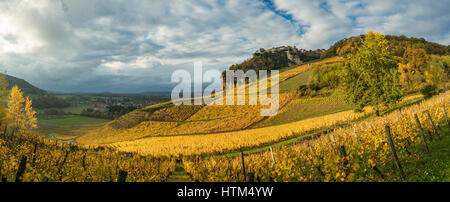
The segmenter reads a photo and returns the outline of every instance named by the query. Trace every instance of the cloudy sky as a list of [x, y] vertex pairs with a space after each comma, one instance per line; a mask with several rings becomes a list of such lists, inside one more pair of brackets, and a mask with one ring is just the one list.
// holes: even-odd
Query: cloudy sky
[[231, 65], [249, 58], [254, 51], [261, 47], [268, 48], [275, 46], [290, 45], [308, 49], [327, 48], [335, 42], [345, 37], [362, 34], [369, 30], [373, 30], [389, 34], [419, 37], [446, 45], [450, 45], [450, 0], [377, 0], [348, 1], [338, 0], [273, 0], [231, 1], [199, 0], [191, 1], [151, 0], [145, 1], [119, 0], [0, 0], [0, 70], [25, 79], [37, 86], [47, 90], [63, 92], [122, 92], [171, 91], [170, 77], [173, 71], [179, 69], [192, 69], [194, 61], [202, 61], [205, 69], [216, 69], [223, 70]]

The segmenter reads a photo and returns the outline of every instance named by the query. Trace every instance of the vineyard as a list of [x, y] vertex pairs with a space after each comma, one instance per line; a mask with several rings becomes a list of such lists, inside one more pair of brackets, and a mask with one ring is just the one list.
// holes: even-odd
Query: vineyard
[[[399, 197], [436, 194], [408, 188], [406, 193], [386, 188], [386, 184], [409, 186], [413, 184], [441, 184], [450, 181], [450, 0], [421, 1], [315, 0], [277, 0], [149, 1], [0, 0], [0, 184], [21, 193], [14, 198], [36, 197], [44, 193], [52, 195], [79, 196], [84, 198], [112, 196], [116, 199], [144, 196], [149, 199], [178, 200], [276, 200], [282, 196], [301, 200], [307, 195], [316, 198], [353, 199], [354, 185], [365, 190], [355, 193], [374, 199], [374, 195], [393, 200], [386, 192], [392, 192]], [[365, 188], [363, 184], [381, 184], [383, 191]], [[66, 185], [82, 186], [83, 192], [74, 191]], [[2, 196], [13, 195], [8, 189], [0, 188]], [[96, 185], [109, 186], [104, 194]], [[16, 186], [31, 187], [30, 192]], [[308, 189], [318, 191], [318, 195], [312, 194]], [[42, 193], [33, 186], [46, 189]], [[128, 193], [121, 186], [132, 188]]]
[[287, 69], [280, 72], [279, 77], [280, 77], [279, 81], [282, 82], [298, 75], [307, 71], [307, 70], [321, 66], [334, 64], [346, 62], [344, 58], [336, 57], [334, 57], [332, 58], [325, 59], [311, 64], [302, 65], [297, 67]]
[[[345, 102], [343, 93], [339, 90], [337, 90], [327, 97], [318, 97], [308, 98], [297, 96], [290, 100], [284, 107], [280, 109], [276, 116], [269, 117], [263, 121], [257, 123], [251, 128], [256, 128], [274, 125], [287, 123], [301, 120], [313, 117], [318, 116], [350, 110], [351, 109]], [[298, 113], [300, 111], [303, 113]], [[320, 106], [322, 107], [315, 107]]]
[[[399, 181], [409, 174], [402, 166], [395, 167], [396, 162], [408, 163], [423, 158], [430, 152], [426, 145], [447, 137], [439, 136], [439, 131], [449, 127], [446, 113], [449, 109], [450, 94], [448, 92], [436, 97], [391, 113], [384, 116], [353, 122], [349, 126], [338, 128], [331, 132], [316, 135], [296, 143], [260, 152], [239, 156], [201, 156], [205, 154], [229, 152], [261, 145], [257, 141], [263, 141], [272, 138], [277, 141], [281, 138], [298, 133], [303, 134], [314, 127], [328, 126], [358, 118], [363, 115], [354, 114], [348, 111], [278, 126], [247, 130], [238, 133], [168, 137], [152, 143], [137, 143], [152, 146], [147, 148], [142, 146], [132, 152], [128, 152], [124, 143], [111, 144], [110, 146], [87, 146], [63, 143], [47, 139], [32, 132], [21, 134], [4, 133], [0, 139], [0, 174], [2, 181], [61, 181], [65, 182], [76, 181], [127, 181], [131, 182], [150, 181], [167, 181], [175, 168], [176, 160], [182, 158], [182, 164], [192, 180], [197, 181]], [[396, 150], [396, 158], [392, 159], [392, 149]], [[154, 140], [157, 138], [147, 138], [138, 141]], [[159, 145], [175, 145], [164, 148]], [[183, 138], [175, 140], [171, 138]]]
[[[187, 106], [183, 105], [177, 106], [172, 105], [171, 107], [166, 107], [150, 112], [147, 110], [137, 110], [101, 127], [87, 131], [78, 130], [78, 133], [84, 134], [75, 140], [82, 144], [106, 144], [118, 142], [135, 140], [147, 137], [176, 136], [185, 135], [206, 134], [242, 130], [261, 120], [265, 117], [260, 116], [260, 110], [267, 107], [260, 105], [193, 105]], [[294, 95], [293, 93], [284, 93], [279, 95], [279, 106], [282, 107], [290, 101]], [[246, 96], [247, 100], [248, 103], [248, 96]]]
[[[266, 145], [299, 136], [303, 136], [314, 131], [327, 129], [352, 122], [368, 116], [374, 114], [374, 110], [369, 108], [362, 113], [357, 113], [351, 110], [320, 116], [280, 125], [230, 132], [195, 135], [186, 135], [158, 137], [144, 138], [131, 141], [124, 141], [111, 144], [109, 145], [122, 151], [129, 152], [139, 151], [142, 155], [163, 156], [197, 155], [214, 154], [220, 154], [242, 149], [258, 147]], [[403, 102], [410, 100], [412, 98], [408, 97]]]
[[[316, 137], [309, 141], [303, 141], [296, 144], [254, 154], [237, 157], [213, 157], [207, 158], [187, 157], [182, 160], [186, 170], [195, 181], [244, 181], [248, 175], [252, 180], [263, 181], [399, 181], [407, 174], [401, 166], [399, 159], [404, 162], [416, 161], [426, 156], [429, 151], [427, 144], [431, 141], [442, 141], [436, 128], [442, 129], [449, 126], [449, 121], [446, 113], [450, 108], [448, 104], [450, 95], [447, 93], [438, 97], [390, 114], [385, 116], [355, 123], [349, 127], [336, 130], [332, 133]], [[392, 161], [392, 153], [395, 153], [395, 157]], [[397, 163], [397, 168], [393, 166]], [[249, 171], [244, 174], [245, 170]]]
[[[69, 124], [65, 127], [41, 128], [39, 132], [44, 133], [47, 138], [32, 130], [16, 131], [6, 127], [0, 138], [0, 176], [2, 181], [114, 182], [170, 181], [180, 179], [204, 182], [245, 181], [400, 181], [417, 172], [411, 171], [411, 164], [430, 158], [428, 144], [437, 143], [448, 136], [438, 134], [448, 128], [448, 118], [445, 114], [449, 109], [450, 92], [446, 91], [430, 99], [421, 94], [412, 94], [405, 96], [394, 104], [376, 109], [368, 106], [361, 112], [355, 112], [346, 102], [344, 88], [314, 90], [315, 95], [308, 96], [302, 93], [303, 87], [309, 86], [317, 69], [327, 69], [346, 60], [336, 57], [304, 65], [286, 68], [281, 70], [279, 83], [272, 83], [267, 77], [260, 80], [279, 87], [279, 110], [276, 116], [266, 117], [260, 115], [261, 109], [269, 107], [261, 105], [249, 105], [249, 95], [262, 88], [247, 84], [237, 87], [244, 89], [245, 105], [237, 105], [238, 89], [234, 97], [235, 105], [174, 105], [171, 101], [138, 109], [107, 123], [85, 124], [81, 126]], [[223, 101], [229, 96], [224, 94]]]
[[[260, 105], [248, 105], [249, 101], [248, 95], [254, 93], [254, 88], [250, 85], [246, 84], [238, 87], [234, 96], [235, 103], [237, 103], [238, 92], [238, 88], [244, 88], [246, 105], [181, 105], [177, 106], [169, 102], [159, 104], [146, 107], [127, 114], [111, 122], [99, 127], [88, 130], [82, 129], [70, 132], [80, 135], [76, 139], [77, 143], [92, 145], [116, 143], [128, 141], [138, 141], [143, 138], [154, 137], [207, 134], [237, 131], [249, 128], [257, 128], [272, 125], [279, 120], [271, 121], [273, 118], [266, 120], [260, 114], [261, 109], [268, 107]], [[284, 111], [291, 111], [289, 103], [297, 97], [296, 89], [301, 85], [308, 82], [311, 76], [311, 69], [332, 64], [341, 63], [346, 60], [336, 57], [309, 64], [297, 66], [282, 71], [279, 76], [279, 87], [281, 91], [279, 95], [279, 107], [282, 111], [281, 121], [286, 122]], [[306, 100], [305, 102], [308, 109], [317, 109], [313, 106], [318, 103], [313, 100]], [[307, 118], [327, 114], [314, 112]], [[289, 116], [290, 122], [302, 119], [297, 117], [291, 118]], [[268, 86], [275, 85], [275, 83], [271, 84], [271, 80], [267, 80]], [[223, 102], [226, 103], [227, 95], [223, 95]], [[256, 88], [258, 92], [264, 88]], [[267, 77], [260, 80], [266, 81]], [[333, 99], [328, 103], [334, 103]], [[296, 100], [291, 105], [295, 105]], [[138, 150], [143, 151], [140, 147]]]
[[68, 182], [111, 182], [118, 181], [119, 172], [123, 171], [127, 172], [126, 181], [133, 182], [142, 182], [163, 181], [167, 180], [170, 174], [175, 169], [175, 160], [168, 158], [154, 158], [146, 156], [141, 156], [136, 154], [119, 152], [107, 147], [84, 147], [71, 144], [67, 144], [46, 139], [41, 136], [33, 134], [18, 134], [4, 133], [0, 139], [0, 173], [1, 181], [32, 182], [51, 182], [55, 181]]

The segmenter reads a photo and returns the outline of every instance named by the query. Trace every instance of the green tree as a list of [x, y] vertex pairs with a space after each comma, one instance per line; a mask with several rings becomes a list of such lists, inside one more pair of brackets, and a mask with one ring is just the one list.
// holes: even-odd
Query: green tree
[[430, 66], [425, 72], [425, 76], [426, 82], [430, 85], [436, 86], [437, 90], [439, 91], [445, 89], [448, 81], [448, 75], [449, 77], [447, 60], [450, 61], [450, 56], [440, 56], [432, 55], [431, 58]]
[[398, 65], [390, 52], [388, 48], [388, 42], [381, 33], [372, 32], [368, 32], [361, 42], [361, 46], [355, 54], [350, 56], [350, 63], [344, 70], [343, 82], [346, 89], [346, 100], [354, 107], [355, 111], [362, 111], [367, 106], [373, 106], [377, 111], [377, 116], [381, 106], [388, 106], [395, 103], [401, 99], [402, 94], [398, 74]]

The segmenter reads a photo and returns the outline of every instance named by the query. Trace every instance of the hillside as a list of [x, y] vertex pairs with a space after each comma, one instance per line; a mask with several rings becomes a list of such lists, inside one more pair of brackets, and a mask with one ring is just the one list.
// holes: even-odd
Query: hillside
[[63, 99], [57, 97], [53, 94], [49, 93], [46, 91], [35, 86], [23, 79], [8, 75], [6, 75], [5, 80], [7, 81], [8, 85], [7, 89], [11, 89], [11, 88], [16, 85], [21, 89], [25, 96], [28, 96], [32, 98], [33, 102], [33, 107], [37, 109], [60, 108], [69, 107], [70, 103], [67, 102]]
[[[336, 76], [347, 61], [344, 57], [332, 57], [280, 68], [279, 81], [279, 111], [275, 116], [269, 117], [260, 116], [260, 110], [267, 107], [259, 105], [227, 105], [175, 106], [172, 102], [167, 102], [142, 108], [134, 111], [102, 126], [72, 131], [71, 133], [77, 135], [76, 142], [89, 145], [110, 145], [128, 152], [139, 151], [143, 153], [157, 156], [202, 155], [209, 153], [224, 153], [244, 149], [252, 148], [300, 137], [322, 130], [327, 130], [344, 125], [350, 124], [374, 115], [376, 111], [369, 107], [362, 113], [355, 113], [345, 100], [344, 94], [345, 90], [338, 85], [339, 80]], [[421, 95], [412, 94], [405, 96], [398, 106], [413, 104], [423, 99]], [[437, 61], [445, 58], [436, 56]], [[242, 88], [250, 88], [246, 83]], [[397, 47], [405, 48], [404, 44]]]
[[[389, 42], [390, 48], [394, 55], [401, 57], [404, 53], [407, 48], [424, 49], [427, 54], [442, 55], [450, 55], [450, 46], [447, 46], [432, 42], [429, 42], [422, 38], [418, 38], [402, 36], [398, 36], [386, 35], [386, 38]], [[333, 57], [338, 56], [343, 56], [349, 53], [355, 52], [360, 44], [360, 39], [364, 37], [364, 35], [360, 35], [347, 38], [340, 40], [335, 43], [327, 50], [322, 53], [320, 57], [321, 59]]]
[[[260, 109], [266, 107], [259, 105], [216, 105], [208, 106], [204, 105], [200, 106], [194, 105], [186, 106], [184, 105], [176, 106], [169, 102], [151, 106], [135, 111], [109, 123], [102, 128], [89, 132], [76, 140], [80, 143], [90, 144], [95, 143], [110, 143], [147, 137], [185, 135], [217, 133], [242, 130], [250, 127], [254, 128], [256, 124], [264, 120], [264, 116], [260, 116]], [[311, 70], [319, 66], [335, 64], [344, 62], [338, 58], [332, 58], [315, 63], [286, 68], [279, 75], [280, 83], [279, 106], [281, 111], [287, 104], [293, 100], [302, 101], [308, 103], [314, 103], [317, 101], [306, 98], [302, 98], [297, 95], [297, 90], [299, 86], [309, 81], [312, 75]], [[310, 104], [308, 108], [312, 111], [307, 117], [303, 114], [295, 113], [288, 117], [282, 118], [284, 123], [295, 121], [310, 117], [314, 117], [317, 114], [324, 114], [331, 109], [315, 109], [314, 104]], [[261, 127], [272, 125], [272, 122], [262, 122], [256, 126]], [[323, 103], [327, 103], [332, 104], [333, 100], [325, 98]], [[332, 111], [342, 111], [342, 109], [332, 109]]]
[[6, 75], [6, 80], [9, 85], [8, 84], [8, 89], [10, 89], [14, 86], [16, 85], [23, 91], [25, 95], [32, 96], [43, 96], [47, 94], [47, 92], [31, 84], [23, 79], [8, 75]]
[[266, 50], [262, 48], [255, 52], [251, 58], [239, 64], [232, 65], [229, 69], [232, 70], [237, 70], [239, 69], [245, 71], [252, 69], [257, 71], [258, 70], [274, 70], [281, 69], [286, 67], [291, 66], [302, 64], [314, 60], [319, 59], [321, 54], [325, 50], [313, 50], [297, 49], [297, 47], [285, 46], [276, 47]]
[[[319, 91], [319, 95], [313, 97], [307, 96], [302, 96], [298, 90], [300, 86], [309, 83], [313, 76], [312, 70], [318, 68], [324, 68], [345, 62], [343, 58], [331, 58], [308, 64], [285, 68], [280, 72], [280, 110], [276, 116], [266, 118], [259, 115], [262, 106], [243, 105], [183, 106], [176, 106], [169, 102], [151, 106], [135, 111], [109, 123], [102, 127], [76, 131], [72, 133], [82, 135], [75, 140], [83, 144], [107, 144], [116, 143], [121, 146], [131, 144], [125, 142], [134, 141], [138, 144], [164, 147], [169, 145], [156, 143], [163, 141], [170, 145], [179, 142], [184, 142], [186, 146], [193, 141], [197, 141], [197, 137], [203, 139], [211, 139], [211, 145], [214, 139], [222, 139], [218, 142], [227, 143], [226, 138], [233, 138], [235, 134], [239, 134], [234, 141], [240, 141], [243, 137], [259, 139], [258, 141], [249, 140], [245, 145], [256, 145], [263, 144], [294, 136], [299, 133], [311, 131], [338, 124], [350, 120], [355, 120], [374, 112], [370, 110], [361, 114], [355, 113], [346, 105], [341, 91]], [[336, 119], [335, 121], [327, 121], [322, 124], [314, 124], [317, 120]], [[279, 131], [279, 133], [268, 135], [265, 131]], [[240, 144], [234, 144], [231, 148], [243, 146]], [[317, 107], [319, 105], [325, 107]]]

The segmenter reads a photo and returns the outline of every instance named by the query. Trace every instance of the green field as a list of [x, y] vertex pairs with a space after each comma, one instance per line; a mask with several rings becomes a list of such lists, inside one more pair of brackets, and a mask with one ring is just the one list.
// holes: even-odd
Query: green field
[[75, 114], [79, 114], [84, 110], [92, 107], [92, 105], [86, 104], [85, 105], [77, 106], [72, 106], [60, 109], [65, 112], [69, 112]]
[[64, 127], [77, 126], [87, 124], [93, 124], [102, 123], [110, 121], [111, 120], [96, 118], [80, 116], [73, 116], [71, 117], [67, 117], [54, 119], [40, 120], [39, 119], [39, 123], [40, 123], [51, 126], [60, 127]]
[[305, 97], [297, 97], [292, 100], [282, 108], [279, 111], [276, 116], [269, 117], [258, 123], [252, 126], [252, 128], [256, 128], [282, 124], [298, 121], [309, 118], [316, 117], [339, 112], [351, 109], [344, 101], [344, 95], [341, 91], [337, 90], [330, 95], [325, 97], [320, 96], [311, 98]]
[[426, 155], [424, 147], [419, 146], [423, 154], [422, 158], [417, 159], [410, 161], [406, 161], [404, 167], [408, 177], [402, 181], [411, 182], [450, 182], [450, 158], [449, 151], [448, 147], [450, 143], [450, 130], [447, 125], [447, 128], [441, 130], [440, 133], [442, 140], [437, 140], [428, 144], [431, 155]]
[[280, 93], [294, 91], [298, 89], [300, 85], [305, 85], [311, 80], [313, 73], [312, 69], [309, 70], [296, 76], [285, 81], [280, 84], [280, 90], [279, 88]]

